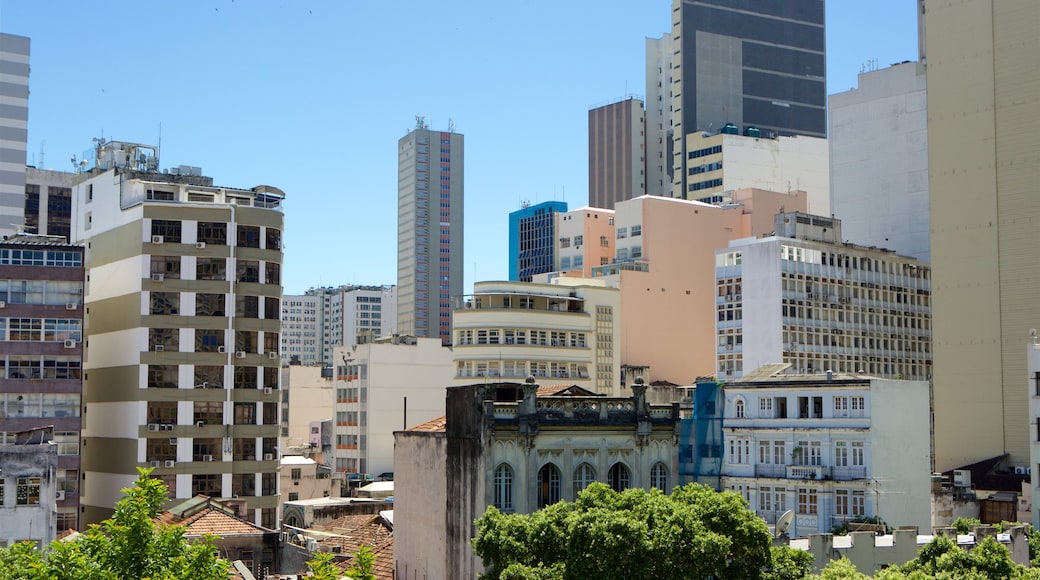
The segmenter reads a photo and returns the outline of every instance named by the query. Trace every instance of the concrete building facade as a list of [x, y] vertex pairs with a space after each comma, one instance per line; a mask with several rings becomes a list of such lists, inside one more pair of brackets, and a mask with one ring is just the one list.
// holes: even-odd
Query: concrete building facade
[[568, 212], [566, 202], [548, 201], [533, 205], [524, 203], [520, 209], [509, 214], [509, 279], [513, 281], [523, 281], [530, 282], [534, 275], [553, 271], [556, 267], [556, 233], [559, 214]]
[[734, 241], [716, 254], [716, 375], [725, 381], [768, 364], [789, 363], [800, 373], [842, 372], [912, 380], [929, 380], [932, 374], [931, 335], [931, 270], [926, 263], [888, 251], [842, 243], [842, 221], [799, 213], [777, 214], [774, 236]]
[[[1012, 464], [1023, 464], [1029, 457], [1027, 408], [1020, 385], [1027, 368], [1021, 341], [1040, 318], [1040, 287], [1035, 282], [1036, 265], [1040, 262], [1040, 247], [1035, 237], [1040, 216], [1040, 198], [1036, 194], [1040, 171], [1036, 153], [1040, 149], [1040, 69], [1035, 65], [1040, 4], [1029, 0], [986, 0], [968, 3], [929, 3], [925, 12], [928, 86], [927, 96], [931, 247], [934, 282], [935, 419], [936, 471], [943, 471], [1009, 452]], [[965, 423], [988, 425], [984, 432], [964, 432]]]
[[474, 295], [464, 297], [454, 316], [454, 384], [460, 385], [482, 380], [509, 380], [520, 381], [531, 375], [543, 382], [574, 384], [594, 392], [612, 395], [619, 392], [621, 354], [619, 340], [622, 318], [620, 292], [600, 281], [557, 276], [548, 284], [509, 282], [479, 282], [474, 285]]
[[723, 422], [723, 452], [722, 487], [742, 494], [755, 512], [771, 524], [788, 509], [796, 516], [787, 533], [792, 537], [825, 532], [854, 518], [880, 516], [887, 524], [930, 530], [931, 457], [928, 421], [920, 420], [929, 413], [929, 386], [927, 381], [896, 381], [841, 374], [828, 377], [783, 374], [783, 365], [771, 365], [770, 372], [726, 383]]
[[462, 294], [463, 284], [464, 137], [451, 128], [446, 132], [429, 130], [423, 118], [418, 118], [416, 128], [398, 141], [398, 333], [419, 337], [440, 337], [444, 344], [451, 344], [451, 299]]
[[284, 452], [307, 453], [319, 451], [320, 435], [317, 425], [323, 420], [332, 418], [335, 399], [331, 367], [294, 365], [281, 367], [281, 443], [279, 448]]
[[923, 65], [916, 62], [903, 62], [884, 69], [860, 73], [857, 87], [829, 96], [829, 127], [831, 212], [815, 211], [810, 203], [810, 212], [825, 215], [832, 215], [842, 221], [845, 240], [861, 245], [884, 247], [923, 261], [930, 260], [927, 113], [927, 83]]
[[286, 455], [280, 459], [280, 488], [285, 496], [285, 501], [296, 501], [327, 497], [334, 497], [339, 493], [338, 485], [334, 485], [334, 481], [331, 476], [331, 468], [310, 458], [296, 455]]
[[658, 38], [646, 38], [645, 43], [646, 65], [645, 117], [646, 143], [646, 162], [645, 193], [649, 195], [671, 195], [673, 164], [672, 108], [673, 104], [673, 44], [671, 34], [667, 33]]
[[0, 236], [14, 234], [24, 223], [26, 154], [27, 146], [27, 127], [28, 115], [30, 38], [4, 33], [0, 33], [0, 65], [3, 71], [4, 81], [0, 88], [0, 182]]
[[392, 336], [354, 347], [339, 347], [335, 350], [337, 361], [334, 387], [336, 391], [333, 463], [336, 479], [342, 480], [345, 474], [362, 473], [377, 474], [395, 471], [393, 433], [397, 428], [429, 420], [444, 413], [445, 389], [452, 383], [452, 351], [435, 338], [417, 339], [413, 337]]
[[615, 211], [606, 209], [589, 207], [583, 207], [557, 215], [555, 248], [556, 258], [555, 271], [579, 273], [581, 276], [590, 277], [593, 268], [613, 261], [614, 251], [614, 227]]
[[632, 95], [616, 102], [590, 109], [588, 113], [589, 201], [590, 206], [613, 210], [615, 202], [645, 194], [646, 171], [645, 116], [642, 100]]
[[472, 523], [491, 505], [506, 513], [529, 513], [561, 500], [574, 501], [576, 494], [593, 482], [604, 482], [619, 491], [629, 488], [671, 490], [677, 483], [677, 407], [647, 405], [644, 385], [632, 386], [633, 397], [615, 398], [582, 395], [539, 396], [539, 386], [533, 383], [492, 383], [453, 387], [447, 393], [446, 416], [395, 433], [395, 549], [396, 571], [399, 576], [433, 578], [472, 577], [483, 570], [470, 542], [475, 530]]
[[153, 467], [173, 498], [238, 496], [244, 503], [248, 519], [273, 529], [278, 501], [278, 462], [282, 237], [284, 193], [271, 186], [237, 189], [217, 186], [197, 168], [184, 166], [160, 174], [154, 148], [130, 143], [104, 142], [97, 145], [95, 165], [73, 189], [73, 239], [86, 245], [86, 329], [90, 343], [84, 363], [84, 416], [80, 527], [109, 517], [122, 489], [133, 483], [139, 467]]
[[79, 503], [81, 410], [83, 349], [83, 290], [84, 286], [83, 247], [66, 244], [64, 238], [22, 234], [0, 242], [0, 388], [0, 443], [13, 438], [15, 433], [44, 427], [53, 427], [51, 433], [57, 446], [57, 530], [78, 529]]
[[336, 346], [352, 345], [396, 332], [397, 318], [397, 287], [393, 285], [342, 285], [337, 287], [324, 287], [310, 288], [302, 295], [287, 295], [283, 301], [282, 316], [283, 323], [282, 356], [283, 365], [292, 364], [333, 366], [333, 351]]
[[23, 541], [31, 542], [39, 549], [46, 549], [56, 537], [57, 514], [55, 498], [61, 495], [57, 487], [58, 445], [53, 442], [54, 432], [48, 427], [13, 433], [9, 433], [0, 444], [0, 546], [8, 547]]
[[715, 250], [726, 247], [730, 240], [763, 235], [773, 231], [773, 216], [782, 208], [806, 207], [806, 192], [779, 193], [760, 190], [742, 190], [733, 193], [734, 203], [722, 206], [655, 196], [646, 196], [618, 203], [615, 222], [615, 259], [611, 263], [593, 268], [592, 277], [602, 277], [609, 286], [620, 288], [622, 320], [620, 338], [622, 365], [648, 368], [647, 382], [666, 381], [676, 385], [692, 384], [697, 376], [711, 376], [715, 368], [715, 348], [716, 288], [714, 282]]
[[828, 143], [826, 139], [807, 136], [780, 136], [772, 138], [757, 137], [721, 132], [712, 134], [697, 132], [686, 135], [687, 153], [687, 179], [688, 189], [686, 198], [716, 204], [732, 203], [732, 192], [742, 189], [753, 188], [779, 192], [806, 191], [809, 212], [821, 215], [830, 215], [830, 186], [828, 174]]
[[32, 234], [59, 236], [69, 240], [71, 229], [71, 209], [72, 205], [71, 188], [76, 177], [76, 173], [38, 169], [26, 166], [25, 171], [24, 214], [23, 231]]
[[691, 199], [688, 183], [689, 152], [685, 136], [699, 131], [716, 131], [730, 123], [741, 129], [754, 128], [764, 136], [795, 135], [826, 137], [827, 123], [826, 114], [825, 12], [823, 0], [800, 0], [752, 5], [740, 0], [703, 1], [699, 0], [672, 0], [673, 78], [673, 197]]

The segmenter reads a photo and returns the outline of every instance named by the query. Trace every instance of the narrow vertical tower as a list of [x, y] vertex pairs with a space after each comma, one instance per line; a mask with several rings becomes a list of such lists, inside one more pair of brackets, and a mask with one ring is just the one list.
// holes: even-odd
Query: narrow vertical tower
[[451, 299], [462, 294], [463, 270], [464, 138], [451, 127], [446, 132], [429, 130], [423, 118], [419, 117], [415, 128], [399, 141], [398, 210], [398, 333], [421, 337], [440, 337], [445, 345], [451, 343]]

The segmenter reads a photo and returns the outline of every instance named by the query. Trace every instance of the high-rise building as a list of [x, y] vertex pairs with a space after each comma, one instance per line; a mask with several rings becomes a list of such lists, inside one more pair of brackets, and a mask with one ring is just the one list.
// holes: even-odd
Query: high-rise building
[[62, 171], [45, 170], [29, 167], [25, 169], [24, 210], [23, 231], [27, 233], [62, 237], [67, 240], [70, 236], [72, 203], [71, 190], [76, 174]]
[[716, 251], [716, 375], [727, 382], [769, 364], [788, 363], [799, 373], [865, 373], [875, 377], [927, 381], [932, 374], [930, 270], [927, 263], [886, 250], [842, 243], [842, 222], [833, 218], [790, 212], [776, 215], [773, 236], [731, 241], [728, 248]]
[[25, 171], [27, 134], [30, 39], [0, 32], [0, 62], [4, 75], [4, 82], [0, 84], [0, 235], [11, 235], [24, 224]]
[[139, 467], [151, 467], [169, 488], [170, 498], [190, 498], [201, 493], [214, 498], [238, 497], [245, 505], [249, 520], [274, 529], [278, 504], [279, 361], [283, 215], [281, 209], [284, 193], [271, 185], [240, 189], [217, 186], [196, 167], [183, 166], [159, 173], [155, 148], [130, 143], [104, 142], [97, 144], [95, 166], [73, 188], [73, 239], [86, 245], [87, 356], [84, 361], [83, 438], [80, 526], [109, 517], [123, 487], [131, 486]]
[[421, 337], [440, 337], [444, 344], [451, 344], [451, 322], [452, 298], [463, 294], [463, 278], [464, 137], [450, 128], [446, 132], [429, 130], [421, 116], [415, 128], [398, 142], [398, 333]]
[[809, 211], [822, 215], [829, 215], [830, 200], [828, 170], [828, 145], [826, 139], [806, 136], [781, 136], [773, 138], [737, 134], [735, 129], [724, 128], [721, 132], [712, 134], [698, 132], [686, 134], [687, 160], [687, 199], [716, 204], [732, 203], [734, 191], [751, 188], [781, 192], [806, 191]]
[[532, 276], [553, 271], [555, 267], [556, 226], [560, 214], [567, 212], [567, 202], [549, 201], [534, 205], [524, 204], [521, 209], [509, 214], [509, 280], [531, 282]]
[[684, 135], [699, 131], [718, 131], [729, 123], [743, 130], [756, 129], [764, 136], [795, 135], [825, 137], [827, 128], [826, 112], [825, 13], [823, 0], [796, 0], [750, 3], [743, 0], [673, 0], [672, 36], [674, 53], [672, 103], [674, 151], [673, 197], [688, 199], [688, 153]]
[[[905, 62], [883, 69], [860, 73], [858, 87], [829, 96], [829, 129], [831, 214], [841, 220], [845, 240], [862, 245], [882, 247], [925, 261], [929, 261], [928, 158], [926, 78], [923, 65], [916, 62]], [[814, 209], [810, 202], [810, 212], [825, 215], [830, 214]]]
[[12, 443], [15, 432], [51, 426], [58, 450], [57, 467], [57, 530], [78, 529], [80, 464], [79, 445], [81, 425], [83, 302], [84, 272], [82, 247], [67, 245], [64, 238], [18, 234], [0, 243], [0, 445]]
[[614, 255], [615, 231], [614, 227], [615, 211], [585, 206], [559, 215], [557, 219], [556, 234], [556, 271], [580, 273], [580, 276], [590, 277], [593, 268], [612, 262]]
[[[926, 11], [928, 142], [931, 248], [934, 296], [934, 414], [936, 471], [943, 471], [1007, 453], [1012, 465], [1024, 465], [1029, 457], [1028, 407], [1023, 390], [1028, 365], [1022, 343], [1040, 320], [1040, 285], [1036, 284], [1040, 250], [1036, 235], [1040, 214], [1040, 165], [1037, 160], [1040, 144], [1040, 67], [1036, 66], [1040, 4], [1032, 0], [983, 0], [960, 3], [929, 2]], [[965, 429], [965, 425], [985, 425], [986, 429]]]
[[333, 349], [338, 346], [349, 346], [368, 341], [381, 336], [395, 334], [397, 321], [396, 306], [396, 285], [372, 286], [343, 285], [336, 287], [320, 287], [308, 289], [304, 295], [286, 295], [283, 300], [282, 311], [283, 330], [282, 339], [282, 364], [291, 364], [332, 366], [334, 362]]
[[673, 170], [672, 106], [673, 102], [673, 44], [670, 32], [659, 38], [646, 38], [646, 83], [645, 102], [646, 160], [645, 193], [651, 195], [671, 195]]
[[588, 113], [589, 205], [612, 210], [616, 202], [645, 194], [646, 154], [643, 102], [635, 97], [628, 97], [617, 102], [590, 109]]

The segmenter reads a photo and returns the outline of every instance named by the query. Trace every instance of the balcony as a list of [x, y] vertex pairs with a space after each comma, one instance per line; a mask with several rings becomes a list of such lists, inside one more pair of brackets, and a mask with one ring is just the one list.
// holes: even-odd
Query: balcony
[[755, 476], [758, 477], [787, 478], [787, 466], [783, 465], [767, 464], [755, 464]]
[[854, 467], [832, 467], [832, 475], [835, 480], [845, 481], [866, 479], [866, 468], [862, 466], [858, 466]]
[[830, 468], [823, 466], [813, 466], [787, 465], [787, 479], [801, 479], [818, 480], [827, 479], [830, 475]]

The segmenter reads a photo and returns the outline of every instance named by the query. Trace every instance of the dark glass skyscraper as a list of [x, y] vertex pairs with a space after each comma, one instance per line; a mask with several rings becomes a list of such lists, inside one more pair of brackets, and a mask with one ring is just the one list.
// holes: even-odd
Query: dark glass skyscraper
[[673, 61], [673, 89], [674, 165], [673, 196], [685, 198], [687, 184], [685, 135], [697, 131], [719, 131], [731, 123], [732, 130], [765, 137], [788, 135], [826, 136], [825, 8], [823, 0], [673, 0], [673, 43], [678, 55]]

